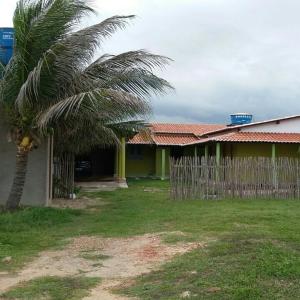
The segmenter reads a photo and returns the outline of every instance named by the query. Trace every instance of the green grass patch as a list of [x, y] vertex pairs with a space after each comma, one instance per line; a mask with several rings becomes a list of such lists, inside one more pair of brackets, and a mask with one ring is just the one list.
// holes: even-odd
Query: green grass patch
[[88, 290], [94, 287], [100, 282], [100, 278], [76, 277], [42, 277], [27, 282], [17, 287], [0, 296], [4, 299], [36, 300], [46, 299], [49, 300], [77, 300], [81, 299], [89, 294]]
[[[12, 270], [17, 267], [19, 267], [31, 257], [35, 255], [40, 251], [55, 246], [60, 246], [64, 238], [75, 234], [72, 227], [76, 219], [82, 218], [84, 213], [77, 210], [46, 208], [26, 208], [16, 212], [10, 213], [4, 213], [0, 214], [0, 270]], [[9, 263], [3, 263], [2, 259], [7, 256], [11, 256], [13, 260]]]
[[162, 235], [162, 239], [164, 243], [176, 244], [177, 243], [185, 243], [194, 242], [200, 239], [200, 237], [197, 237], [194, 235], [183, 233], [179, 233], [173, 232], [175, 233], [166, 233]]
[[298, 252], [289, 252], [289, 247], [278, 245], [275, 241], [243, 239], [238, 235], [232, 235], [218, 241], [210, 243], [207, 248], [198, 249], [179, 257], [167, 264], [160, 270], [140, 277], [132, 287], [120, 291], [126, 295], [139, 297], [141, 299], [179, 299], [182, 293], [189, 291], [194, 299], [299, 299], [300, 291], [300, 257]]
[[0, 270], [16, 268], [42, 250], [47, 248], [61, 245], [67, 238], [82, 235], [100, 235], [106, 237], [127, 237], [141, 234], [159, 232], [172, 232], [161, 236], [163, 240], [170, 243], [196, 241], [208, 241], [208, 246], [184, 255], [163, 266], [161, 270], [139, 277], [135, 285], [121, 292], [145, 299], [178, 299], [180, 294], [189, 290], [195, 299], [298, 299], [300, 283], [299, 264], [300, 250], [300, 200], [237, 200], [170, 201], [169, 196], [169, 187], [168, 182], [152, 180], [129, 180], [129, 189], [122, 189], [111, 192], [88, 193], [89, 197], [100, 198], [107, 204], [101, 206], [101, 210], [89, 211], [79, 211], [42, 208], [31, 208], [11, 214], [0, 214], [0, 257], [12, 256], [11, 263], [0, 263]]

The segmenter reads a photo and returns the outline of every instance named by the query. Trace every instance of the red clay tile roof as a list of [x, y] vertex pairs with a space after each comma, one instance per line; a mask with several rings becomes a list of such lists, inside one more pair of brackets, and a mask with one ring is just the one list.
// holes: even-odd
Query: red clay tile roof
[[[279, 143], [300, 143], [300, 133], [279, 133], [257, 132], [240, 132], [236, 131], [226, 132], [219, 132], [219, 129], [227, 127], [225, 125], [207, 124], [170, 124], [154, 123], [150, 125], [151, 133], [147, 135], [139, 133], [127, 142], [130, 144], [143, 144], [166, 145], [174, 145], [183, 146], [204, 143], [213, 141], [226, 142], [256, 142]], [[209, 137], [210, 136], [200, 137], [200, 135], [203, 135], [207, 132], [211, 132], [215, 129], [217, 135]]]
[[199, 140], [200, 139], [196, 136], [192, 134], [164, 133], [156, 133], [149, 136], [147, 137], [140, 134], [135, 135], [133, 138], [128, 141], [128, 144], [146, 144], [165, 145], [175, 145], [182, 146], [188, 144], [193, 143]]
[[199, 138], [192, 134], [184, 134], [164, 133], [161, 133], [153, 135], [153, 139], [156, 145], [179, 145], [181, 146], [195, 142], [199, 140]]
[[231, 132], [231, 133], [220, 135], [211, 138], [205, 139], [208, 140], [212, 141], [231, 142], [257, 142], [280, 143], [300, 143], [300, 133], [278, 133], [256, 132]]
[[148, 134], [138, 133], [127, 142], [129, 144], [154, 144], [153, 137], [152, 139], [152, 134]]
[[211, 131], [221, 129], [226, 127], [225, 125], [211, 124], [184, 124], [162, 123], [151, 123], [150, 128], [151, 134], [147, 136], [139, 133], [129, 140], [127, 144], [145, 144], [168, 145], [177, 145], [181, 146], [192, 143], [196, 142], [199, 140], [198, 136], [206, 133]]
[[196, 135], [201, 135], [211, 131], [223, 129], [227, 127], [226, 125], [214, 124], [184, 124], [164, 123], [151, 123], [153, 124], [150, 124], [152, 132], [169, 133], [190, 133]]

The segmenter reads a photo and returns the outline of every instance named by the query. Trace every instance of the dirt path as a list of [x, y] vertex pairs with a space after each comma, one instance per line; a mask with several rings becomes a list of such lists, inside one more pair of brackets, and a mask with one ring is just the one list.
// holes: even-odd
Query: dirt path
[[43, 276], [67, 276], [82, 275], [90, 277], [102, 277], [102, 283], [91, 291], [90, 296], [86, 297], [85, 300], [123, 300], [127, 298], [116, 296], [109, 291], [115, 287], [124, 284], [136, 276], [152, 271], [177, 254], [182, 254], [198, 247], [203, 247], [202, 243], [189, 243], [163, 244], [161, 238], [163, 234], [148, 234], [140, 236], [136, 236], [128, 238], [105, 238], [90, 236], [82, 236], [71, 240], [66, 249], [54, 251], [44, 251], [33, 261], [29, 264], [16, 275], [10, 275], [6, 273], [0, 273], [0, 294], [8, 290], [18, 283], [26, 281]]

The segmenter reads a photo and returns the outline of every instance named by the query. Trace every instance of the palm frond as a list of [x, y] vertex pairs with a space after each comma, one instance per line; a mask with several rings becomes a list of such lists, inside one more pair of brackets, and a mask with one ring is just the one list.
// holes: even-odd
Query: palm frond
[[17, 4], [13, 20], [15, 31], [15, 36], [16, 50], [21, 54], [24, 59], [25, 67], [29, 73], [46, 50], [47, 51], [54, 43], [59, 41], [72, 31], [73, 27], [78, 24], [83, 16], [94, 11], [89, 6], [84, 3], [87, 1], [75, 0], [40, 0], [32, 1], [20, 0]]
[[95, 74], [103, 69], [122, 70], [129, 68], [145, 68], [148, 70], [152, 70], [156, 68], [163, 68], [167, 65], [172, 61], [170, 58], [164, 56], [153, 54], [145, 50], [138, 50], [134, 51], [130, 51], [117, 55], [111, 55], [107, 54], [103, 55], [87, 68], [86, 72], [90, 74]]
[[146, 132], [144, 133], [150, 132], [149, 130], [148, 123], [147, 123], [143, 120], [129, 120], [131, 121], [117, 122], [111, 123], [106, 125], [107, 127], [111, 129], [119, 136], [130, 138], [137, 134], [139, 132]]
[[107, 77], [105, 81], [100, 87], [105, 88], [111, 87], [110, 88], [126, 92], [131, 93], [140, 97], [148, 97], [161, 95], [173, 90], [173, 88], [168, 81], [161, 78], [146, 70], [141, 69], [139, 70], [132, 70], [121, 72], [120, 73], [116, 72]]
[[[1, 89], [2, 99], [9, 103], [15, 102], [19, 94], [23, 94], [26, 90], [28, 92], [29, 88], [25, 89], [24, 85], [27, 80], [32, 80], [35, 76], [29, 76], [42, 58], [45, 58], [45, 52], [61, 39], [71, 32], [73, 27], [79, 23], [81, 17], [88, 13], [94, 11], [87, 5], [87, 1], [81, 0], [21, 0], [18, 1], [13, 20], [14, 24], [15, 35], [14, 54], [8, 66], [6, 66], [3, 76], [3, 86]], [[34, 86], [39, 86], [38, 80]], [[47, 65], [50, 66], [51, 62]]]
[[137, 51], [131, 51], [115, 56], [105, 55], [92, 64], [81, 73], [75, 81], [78, 90], [84, 91], [93, 88], [111, 88], [127, 92], [133, 93], [139, 97], [148, 97], [155, 95], [163, 94], [173, 89], [173, 87], [165, 80], [153, 74], [154, 68], [164, 68], [171, 60], [164, 56], [152, 54], [143, 50], [139, 50]]
[[[78, 31], [69, 35], [64, 39], [53, 45], [44, 55], [39, 61], [36, 67], [31, 71], [23, 85], [17, 98], [16, 102], [21, 111], [26, 106], [39, 102], [41, 98], [45, 99], [49, 98], [53, 99], [53, 96], [65, 96], [76, 92], [73, 88], [73, 81], [76, 73], [87, 65], [92, 59], [95, 51], [104, 38], [111, 36], [117, 29], [124, 28], [127, 23], [133, 16], [115, 16], [100, 23]], [[45, 104], [48, 105], [47, 101]]]
[[78, 121], [81, 119], [94, 119], [101, 124], [107, 124], [120, 121], [128, 120], [134, 118], [145, 117], [145, 115], [149, 114], [151, 110], [148, 102], [128, 93], [117, 91], [110, 89], [98, 89], [87, 92], [78, 94], [60, 101], [42, 113], [38, 120], [38, 124], [42, 130], [49, 126], [53, 126], [53, 123], [58, 123], [58, 119], [62, 122], [76, 119]]
[[69, 153], [80, 154], [88, 152], [95, 147], [110, 147], [114, 146], [119, 147], [120, 145], [120, 141], [117, 134], [113, 129], [101, 124], [97, 123], [88, 122], [84, 127], [74, 122], [71, 127], [65, 126], [60, 127], [56, 129], [54, 138], [55, 140], [55, 148], [56, 154], [63, 153]]
[[119, 145], [119, 136], [125, 136], [129, 137], [139, 131], [145, 131], [146, 125], [143, 120], [147, 119], [151, 112], [150, 104], [147, 100], [153, 95], [163, 94], [173, 89], [169, 83], [155, 74], [157, 68], [163, 69], [171, 60], [164, 56], [152, 54], [144, 50], [131, 51], [117, 55], [103, 55], [92, 63], [96, 51], [103, 41], [119, 29], [123, 29], [134, 16], [114, 16], [102, 22], [80, 30], [75, 31], [82, 17], [94, 11], [88, 6], [88, 0], [19, 0], [17, 6], [14, 17], [15, 35], [15, 47], [13, 57], [5, 68], [0, 84], [0, 113], [4, 114], [11, 127], [21, 133], [29, 133], [37, 141], [51, 131], [64, 149], [74, 152], [87, 151], [91, 147], [102, 145]]

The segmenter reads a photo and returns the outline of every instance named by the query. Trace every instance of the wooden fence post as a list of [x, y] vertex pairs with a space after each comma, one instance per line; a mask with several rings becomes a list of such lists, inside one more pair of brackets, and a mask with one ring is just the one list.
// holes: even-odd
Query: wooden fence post
[[199, 199], [215, 197], [222, 198], [229, 196], [233, 197], [250, 198], [300, 198], [300, 185], [299, 158], [276, 158], [274, 148], [272, 157], [249, 157], [235, 158], [225, 157], [219, 160], [216, 158], [212, 157], [207, 160], [203, 156], [200, 160], [194, 157], [183, 157], [178, 160], [174, 159], [170, 160], [170, 178], [171, 194], [173, 199]]

